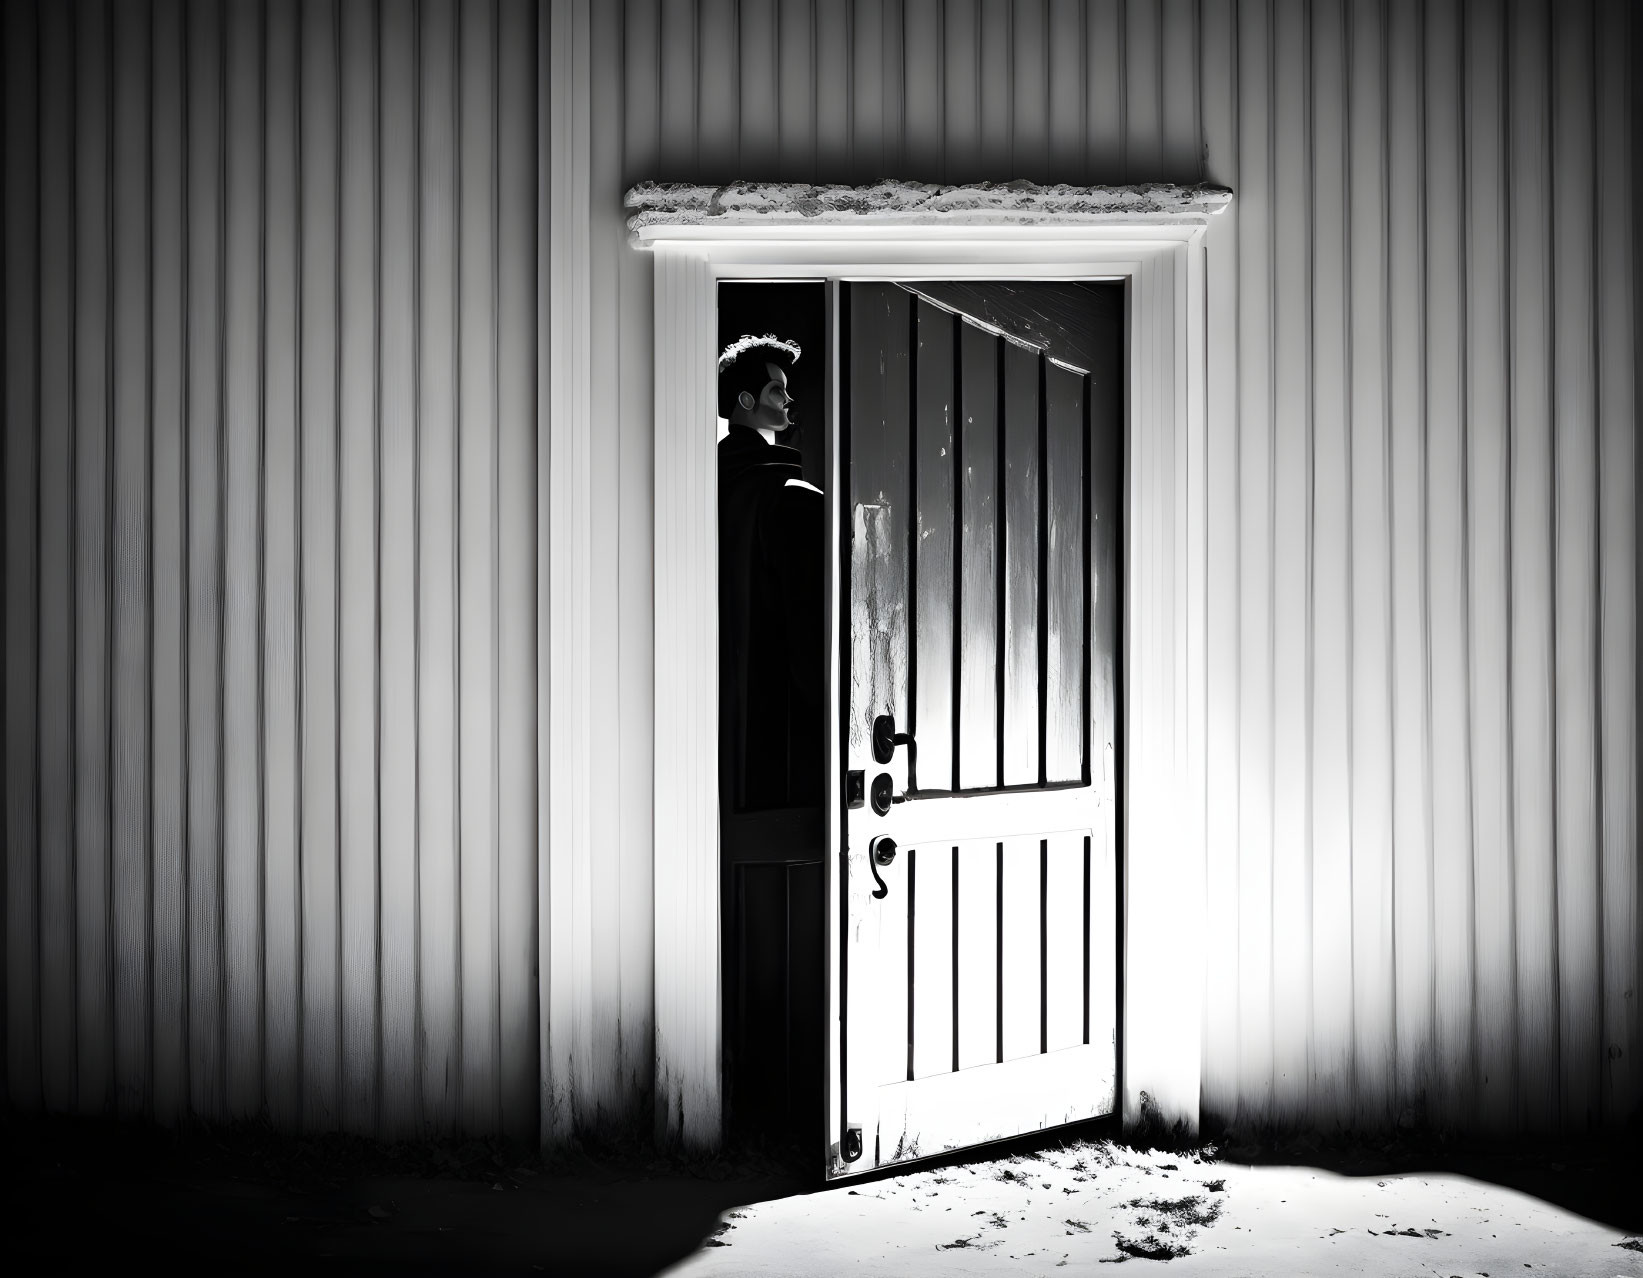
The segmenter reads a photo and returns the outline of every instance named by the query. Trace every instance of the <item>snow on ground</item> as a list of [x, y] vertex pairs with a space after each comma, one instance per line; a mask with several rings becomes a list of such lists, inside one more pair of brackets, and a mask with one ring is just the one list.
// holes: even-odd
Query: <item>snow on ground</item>
[[666, 1272], [669, 1278], [833, 1278], [840, 1275], [1015, 1275], [1111, 1272], [1099, 1266], [1125, 1263], [1145, 1272], [1166, 1261], [1171, 1275], [1455, 1275], [1464, 1278], [1553, 1275], [1557, 1278], [1643, 1278], [1643, 1251], [1626, 1246], [1628, 1236], [1515, 1191], [1450, 1173], [1351, 1177], [1306, 1167], [1246, 1166], [1096, 1143], [909, 1174], [756, 1204], [726, 1213], [716, 1235], [697, 1253]]

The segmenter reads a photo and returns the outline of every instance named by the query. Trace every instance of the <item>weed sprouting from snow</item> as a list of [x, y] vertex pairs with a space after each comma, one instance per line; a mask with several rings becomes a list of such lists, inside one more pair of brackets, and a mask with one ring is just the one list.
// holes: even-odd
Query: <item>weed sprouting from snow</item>
[[1629, 1238], [1613, 1245], [1614, 1246], [1636, 1252], [1643, 1253], [1643, 1238]]
[[1063, 1222], [1070, 1227], [1068, 1231], [1070, 1233], [1075, 1230], [1082, 1233], [1086, 1233], [1090, 1232], [1092, 1227], [1086, 1221], [1071, 1219], [1069, 1218]]
[[1226, 1183], [1224, 1179], [1216, 1179], [1204, 1182], [1205, 1189], [1211, 1192], [1224, 1192]]
[[1144, 1234], [1134, 1236], [1114, 1230], [1115, 1243], [1124, 1256], [1116, 1259], [1137, 1258], [1168, 1260], [1191, 1254], [1190, 1242], [1196, 1237], [1199, 1228], [1213, 1224], [1222, 1214], [1221, 1202], [1207, 1202], [1200, 1194], [1174, 1198], [1152, 1197], [1131, 1199], [1122, 1205], [1138, 1212], [1135, 1224]]
[[1114, 1231], [1115, 1245], [1128, 1256], [1147, 1259], [1166, 1260], [1180, 1258], [1191, 1254], [1191, 1249], [1183, 1243], [1160, 1240], [1154, 1232], [1139, 1238], [1132, 1238], [1119, 1231]]
[[1174, 1224], [1177, 1228], [1192, 1228], [1212, 1224], [1222, 1213], [1222, 1204], [1218, 1202], [1206, 1202], [1202, 1196], [1192, 1195], [1173, 1199], [1162, 1198], [1132, 1199], [1124, 1205], [1134, 1209], [1154, 1213], [1163, 1217], [1162, 1229]]

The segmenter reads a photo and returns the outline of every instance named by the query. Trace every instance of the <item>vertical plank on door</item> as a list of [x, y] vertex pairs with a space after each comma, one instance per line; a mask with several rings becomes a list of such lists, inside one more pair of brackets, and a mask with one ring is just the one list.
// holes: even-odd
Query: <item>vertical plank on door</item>
[[1505, 233], [1504, 131], [1509, 118], [1503, 80], [1504, 31], [1497, 6], [1471, 4], [1465, 8], [1466, 39], [1463, 54], [1463, 110], [1466, 123], [1465, 308], [1467, 319], [1466, 369], [1466, 511], [1471, 731], [1477, 1054], [1475, 1087], [1480, 1125], [1498, 1134], [1514, 1127], [1517, 1086], [1513, 965], [1509, 683], [1509, 400], [1507, 396], [1507, 307], [1503, 287], [1510, 271]]
[[910, 1020], [908, 1003], [912, 992], [907, 970], [909, 954], [910, 895], [907, 882], [908, 860], [903, 852], [890, 866], [878, 869], [888, 891], [882, 899], [867, 898], [866, 908], [872, 916], [867, 924], [877, 936], [875, 970], [869, 980], [868, 996], [873, 999], [875, 1014], [871, 1023], [872, 1041], [855, 1048], [872, 1053], [872, 1079], [881, 1084], [902, 1082], [908, 1078]]
[[959, 667], [955, 741], [959, 785], [965, 789], [998, 785], [998, 531], [998, 344], [1002, 340], [961, 319], [956, 321], [960, 386], [957, 461], [958, 536], [957, 598], [955, 602]]
[[225, 96], [224, 17], [217, 5], [191, 3], [187, 13], [187, 300], [188, 347], [186, 401], [187, 411], [187, 782], [189, 1106], [196, 1115], [225, 1113], [223, 912], [225, 851], [223, 796], [223, 609], [225, 584], [223, 475], [225, 426], [226, 370], [222, 359], [225, 330]]
[[1102, 357], [1081, 386], [1088, 475], [1084, 499], [1088, 507], [1085, 523], [1088, 649], [1085, 767], [1101, 806], [1104, 831], [1099, 837], [1111, 841], [1115, 836], [1115, 815], [1119, 788], [1118, 730], [1121, 647], [1121, 599], [1120, 562], [1126, 467], [1124, 367], [1124, 340], [1119, 326], [1114, 326]]
[[464, 1131], [495, 1131], [499, 1120], [497, 1082], [498, 994], [496, 930], [497, 715], [500, 692], [496, 678], [497, 424], [496, 240], [497, 128], [495, 109], [497, 35], [494, 5], [463, 5], [458, 11], [456, 87], [458, 260], [457, 441], [457, 784], [458, 1006], [460, 1051], [459, 1123]]
[[1426, 562], [1430, 635], [1433, 868], [1433, 911], [1442, 925], [1435, 928], [1436, 1111], [1457, 1121], [1470, 1113], [1473, 897], [1470, 793], [1472, 770], [1467, 715], [1467, 634], [1465, 528], [1466, 397], [1462, 376], [1468, 317], [1462, 308], [1464, 231], [1460, 210], [1467, 193], [1462, 180], [1462, 122], [1458, 83], [1461, 43], [1458, 14], [1448, 9], [1427, 11], [1423, 49], [1427, 119], [1424, 145], [1426, 194], [1426, 443], [1428, 464]]
[[[1636, 1111], [1643, 1015], [1628, 990], [1638, 990], [1639, 937], [1637, 835], [1637, 649], [1636, 392], [1636, 331], [1638, 299], [1624, 281], [1636, 279], [1635, 216], [1619, 193], [1635, 188], [1636, 105], [1629, 121], [1624, 95], [1639, 18], [1633, 6], [1605, 5], [1597, 43], [1597, 67], [1594, 81], [1598, 186], [1595, 254], [1606, 266], [1599, 276], [1595, 316], [1598, 339], [1598, 459], [1600, 528], [1598, 672], [1601, 794], [1600, 813], [1603, 961], [1603, 1120], [1611, 1128]], [[1634, 103], [1643, 102], [1633, 87]]]
[[1045, 1050], [1054, 1051], [1083, 1043], [1085, 963], [1084, 946], [1084, 837], [1080, 834], [1059, 833], [1048, 836], [1044, 868], [1044, 982]]
[[[853, 284], [849, 290], [850, 327], [849, 432], [851, 503], [877, 507], [871, 528], [883, 547], [872, 581], [852, 581], [852, 592], [871, 617], [873, 651], [857, 651], [853, 638], [852, 660], [872, 690], [865, 699], [853, 699], [849, 727], [850, 758], [875, 771], [868, 740], [873, 716], [893, 714], [899, 726], [908, 722], [907, 564], [908, 522], [912, 514], [908, 473], [910, 295], [894, 284]], [[897, 749], [892, 775], [904, 768], [907, 751]]]
[[998, 861], [998, 843], [973, 841], [959, 845], [955, 853], [955, 939], [958, 1034], [958, 1069], [998, 1061]]
[[955, 788], [953, 719], [954, 707], [954, 567], [956, 504], [954, 500], [955, 408], [953, 316], [920, 298], [917, 307], [914, 466], [916, 475], [914, 645], [917, 654], [912, 718], [908, 726], [917, 743], [910, 763], [919, 788], [941, 791]]
[[1309, 198], [1313, 209], [1312, 276], [1307, 305], [1313, 320], [1310, 416], [1312, 420], [1312, 553], [1306, 585], [1311, 602], [1312, 695], [1306, 712], [1311, 798], [1308, 835], [1312, 861], [1311, 937], [1312, 1041], [1309, 1086], [1310, 1112], [1320, 1124], [1336, 1124], [1350, 1117], [1353, 1007], [1352, 952], [1351, 634], [1350, 625], [1352, 477], [1348, 321], [1351, 297], [1347, 289], [1346, 39], [1344, 6], [1333, 2], [1316, 5], [1311, 12]]
[[[500, 1105], [502, 1129], [515, 1139], [534, 1139], [538, 1131], [537, 834], [538, 829], [537, 660], [536, 392], [538, 261], [537, 257], [536, 8], [529, 0], [504, 0], [499, 15], [497, 82], [498, 147], [497, 302], [497, 541], [498, 643], [496, 675], [498, 691], [498, 898]], [[631, 814], [650, 832], [650, 815], [647, 802]], [[650, 900], [641, 897], [638, 905], [650, 919]], [[647, 773], [634, 778], [648, 796]]]
[[187, 1110], [187, 892], [184, 838], [186, 811], [187, 639], [185, 552], [187, 502], [185, 412], [187, 344], [185, 206], [184, 22], [182, 0], [161, 0], [153, 16], [152, 359], [152, 642], [150, 647], [152, 784], [150, 815], [152, 910], [150, 917], [152, 1114], [161, 1123], [175, 1123]]
[[1595, 261], [1591, 201], [1595, 178], [1591, 89], [1594, 30], [1590, 5], [1559, 6], [1552, 36], [1551, 209], [1553, 344], [1554, 535], [1553, 594], [1555, 821], [1557, 928], [1558, 1038], [1563, 1130], [1580, 1133], [1599, 1122], [1601, 956], [1599, 948], [1599, 850], [1597, 768], [1598, 683], [1596, 667], [1598, 548], [1594, 494], [1598, 492], [1593, 304]]
[[1039, 452], [1041, 446], [1040, 355], [1012, 342], [1002, 342], [1004, 420], [1000, 423], [1003, 503], [1002, 624], [1003, 701], [1001, 709], [1002, 785], [1036, 784], [1040, 776], [1040, 589], [1041, 481]]
[[414, 331], [417, 269], [416, 32], [412, 9], [383, 8], [380, 28], [378, 232], [380, 238], [377, 311], [379, 324], [378, 729], [380, 752], [378, 799], [380, 958], [380, 1132], [388, 1138], [409, 1134], [418, 1127], [418, 845], [416, 544], [418, 533], [417, 463], [418, 365]]
[[47, 1112], [65, 1112], [74, 1106], [77, 1094], [77, 840], [78, 798], [75, 701], [77, 674], [77, 476], [75, 443], [78, 430], [75, 163], [78, 82], [72, 5], [39, 7], [40, 83], [58, 85], [58, 92], [41, 93], [39, 123], [39, 379], [37, 701], [40, 982], [40, 1096]]
[[[1090, 570], [1086, 520], [1091, 517], [1091, 420], [1086, 411], [1085, 397], [1096, 393], [1084, 377], [1046, 361], [1044, 380], [1043, 572], [1047, 598], [1041, 621], [1045, 628], [1041, 654], [1045, 692], [1042, 776], [1050, 782], [1079, 780], [1085, 772], [1086, 684], [1088, 666], [1100, 648], [1086, 632]], [[1103, 514], [1115, 520], [1119, 507], [1114, 506]]]
[[1275, 1114], [1303, 1114], [1307, 1103], [1308, 1046], [1312, 1036], [1312, 860], [1307, 816], [1312, 781], [1307, 750], [1308, 701], [1312, 686], [1308, 584], [1312, 533], [1310, 504], [1312, 351], [1311, 269], [1314, 250], [1308, 192], [1308, 11], [1300, 0], [1279, 0], [1274, 9], [1272, 81], [1273, 143], [1271, 230], [1276, 251], [1270, 266], [1273, 301], [1272, 624], [1272, 978]]
[[1270, 1112], [1273, 1062], [1272, 949], [1273, 724], [1273, 445], [1272, 432], [1274, 323], [1272, 286], [1275, 251], [1271, 79], [1273, 75], [1270, 16], [1257, 7], [1240, 8], [1237, 38], [1238, 147], [1241, 188], [1238, 313], [1239, 521], [1239, 788], [1238, 813], [1240, 949], [1238, 1088], [1241, 1118], [1262, 1122]]
[[1350, 509], [1351, 783], [1353, 1083], [1356, 1121], [1370, 1126], [1384, 1121], [1394, 1076], [1393, 863], [1392, 604], [1388, 301], [1388, 217], [1386, 176], [1382, 161], [1386, 140], [1384, 61], [1386, 55], [1382, 10], [1352, 5], [1348, 17], [1347, 115], [1348, 343], [1350, 354], [1349, 447]]
[[1016, 837], [1005, 842], [999, 886], [1001, 930], [999, 943], [1002, 1038], [1002, 1061], [1038, 1054], [1042, 1050], [1044, 977], [1043, 969], [1044, 853], [1045, 842], [1037, 838]]
[[1106, 1053], [1106, 1070], [1100, 1082], [1105, 1083], [1104, 1112], [1113, 1112], [1117, 1106], [1116, 1088], [1118, 1011], [1117, 865], [1114, 827], [1110, 818], [1080, 841], [1085, 873], [1084, 907], [1088, 961], [1088, 1035], [1085, 1042]]
[[338, 316], [340, 278], [339, 171], [340, 154], [338, 12], [331, 2], [306, 7], [300, 20], [299, 191], [299, 479], [300, 487], [299, 562], [300, 892], [301, 1121], [310, 1129], [335, 1130], [341, 1115], [338, 1090], [342, 1015], [339, 962], [338, 615], [339, 442], [340, 338]]
[[1394, 918], [1397, 1096], [1412, 1099], [1426, 1090], [1433, 1037], [1431, 862], [1432, 858], [1431, 783], [1427, 665], [1426, 516], [1426, 408], [1422, 391], [1426, 370], [1424, 176], [1421, 164], [1425, 98], [1421, 67], [1421, 35], [1415, 11], [1398, 8], [1388, 11], [1387, 83], [1388, 263], [1392, 507], [1391, 511], [1394, 770], [1393, 774]]
[[[5, 212], [4, 271], [5, 394], [4, 403], [4, 601], [5, 807], [5, 1081], [10, 1104], [26, 1112], [37, 1109], [41, 1100], [40, 987], [40, 828], [38, 822], [38, 662], [37, 633], [40, 422], [40, 231], [37, 199], [14, 198]], [[5, 120], [4, 182], [7, 192], [39, 191], [39, 17], [34, 6], [9, 5], [4, 18]]]
[[114, 984], [111, 1026], [115, 1036], [115, 1083], [119, 1113], [130, 1117], [147, 1109], [149, 1049], [149, 802], [151, 794], [149, 711], [149, 440], [151, 428], [150, 333], [150, 171], [149, 167], [151, 28], [147, 6], [128, 4], [111, 9], [114, 58], [108, 91], [112, 94], [112, 377], [111, 469], [112, 561], [111, 773], [110, 777], [111, 901]]
[[378, 769], [377, 552], [379, 429], [377, 344], [379, 325], [377, 266], [378, 80], [378, 31], [372, 6], [340, 4], [340, 74], [338, 281], [338, 469], [339, 511], [337, 575], [338, 637], [338, 754], [340, 893], [340, 1117], [345, 1130], [365, 1134], [376, 1131], [380, 1005], [378, 929]]
[[1507, 239], [1510, 258], [1508, 367], [1511, 410], [1509, 457], [1510, 597], [1511, 794], [1515, 867], [1516, 1001], [1520, 1102], [1523, 1121], [1531, 1131], [1553, 1131], [1558, 1121], [1555, 849], [1553, 776], [1552, 493], [1551, 262], [1549, 32], [1545, 5], [1524, 0], [1514, 7], [1508, 58], [1511, 99], [1509, 168], [1515, 193]]
[[918, 1079], [953, 1070], [954, 951], [953, 906], [955, 848], [938, 844], [925, 844], [909, 851], [909, 881], [916, 884], [916, 893], [910, 893], [914, 924], [912, 990], [913, 1022], [913, 1076]]

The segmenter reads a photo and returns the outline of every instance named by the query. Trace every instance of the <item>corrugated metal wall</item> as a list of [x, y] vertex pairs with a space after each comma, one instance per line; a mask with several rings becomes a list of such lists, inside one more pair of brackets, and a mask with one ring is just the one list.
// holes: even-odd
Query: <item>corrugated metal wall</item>
[[[1210, 921], [1204, 1100], [1221, 1116], [1388, 1122], [1410, 1107], [1438, 1122], [1579, 1127], [1634, 1111], [1640, 1083], [1637, 806], [1634, 23], [1628, 4], [969, 0], [558, 0], [588, 51], [587, 381], [602, 422], [589, 453], [589, 748], [591, 812], [610, 817], [578, 890], [578, 936], [543, 948], [571, 963], [572, 1063], [550, 1079], [573, 1127], [642, 1107], [651, 1053], [652, 767], [652, 259], [624, 247], [620, 193], [638, 179], [1218, 180], [1238, 194], [1209, 234], [1208, 755]], [[528, 4], [11, 4], [6, 18], [6, 1059], [11, 1096], [56, 1108], [245, 1115], [365, 1129], [534, 1128], [537, 1112], [537, 367], [537, 11]]]
[[[621, 444], [595, 463], [599, 489], [618, 493], [620, 596], [598, 623], [617, 654], [595, 696], [648, 680], [650, 257], [623, 251], [616, 212], [622, 188], [637, 180], [867, 180], [1220, 181], [1237, 193], [1209, 234], [1208, 781], [1210, 923], [1203, 1094], [1208, 1112], [1245, 1121], [1394, 1122], [1407, 1110], [1440, 1123], [1580, 1128], [1635, 1112], [1640, 1091], [1637, 609], [1631, 14], [1625, 3], [1455, 3], [977, 0], [634, 0], [594, 11], [594, 65], [624, 65], [623, 92], [595, 89], [593, 155], [621, 154], [592, 188], [598, 329], [621, 387]], [[622, 753], [643, 757], [638, 715], [622, 721]]]
[[462, 1129], [534, 1135], [537, 1115], [536, 500], [537, 13], [528, 0], [400, 3], [9, 3], [6, 10], [5, 270], [6, 1068], [13, 1103], [52, 1110], [220, 1118], [265, 1114], [279, 1125], [401, 1133]]

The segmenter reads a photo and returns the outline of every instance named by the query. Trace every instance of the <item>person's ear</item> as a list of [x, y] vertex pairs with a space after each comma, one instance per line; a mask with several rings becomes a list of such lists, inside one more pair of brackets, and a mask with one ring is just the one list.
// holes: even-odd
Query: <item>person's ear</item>
[[742, 409], [746, 411], [752, 411], [755, 406], [755, 400], [750, 392], [744, 390], [738, 394], [738, 402]]

